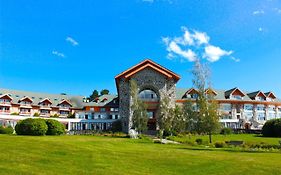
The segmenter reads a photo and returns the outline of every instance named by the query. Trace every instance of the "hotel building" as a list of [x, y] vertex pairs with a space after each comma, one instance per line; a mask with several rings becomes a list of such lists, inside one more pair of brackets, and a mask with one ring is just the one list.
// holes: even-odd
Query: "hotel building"
[[[0, 124], [14, 126], [17, 121], [30, 117], [41, 117], [45, 118], [56, 117], [55, 119], [65, 124], [68, 130], [107, 130], [111, 128], [113, 121], [122, 120], [122, 127], [124, 132], [128, 132], [132, 124], [131, 118], [132, 113], [130, 108], [131, 102], [129, 80], [135, 80], [139, 89], [139, 98], [143, 100], [148, 106], [147, 110], [149, 119], [148, 126], [148, 130], [156, 130], [156, 124], [159, 102], [162, 97], [166, 96], [170, 97], [170, 106], [181, 105], [187, 101], [196, 101], [197, 95], [197, 90], [193, 88], [188, 89], [176, 88], [176, 84], [179, 80], [180, 76], [169, 70], [150, 60], [144, 60], [144, 61], [117, 75], [115, 79], [118, 95], [103, 95], [90, 102], [84, 96], [75, 96], [60, 94], [47, 94], [5, 89], [0, 89]], [[263, 91], [247, 92], [237, 87], [227, 90], [208, 89], [206, 93], [212, 93], [219, 105], [220, 122], [225, 127], [251, 129], [260, 129], [267, 120], [277, 118], [281, 118], [281, 100], [277, 98], [273, 92], [261, 92]], [[68, 118], [72, 115], [75, 118]]]

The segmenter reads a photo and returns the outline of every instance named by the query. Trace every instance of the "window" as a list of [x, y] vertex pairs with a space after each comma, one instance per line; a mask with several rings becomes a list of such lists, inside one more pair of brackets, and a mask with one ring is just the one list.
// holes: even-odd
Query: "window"
[[20, 113], [30, 113], [30, 109], [22, 108], [20, 108]]
[[110, 111], [113, 112], [118, 112], [118, 108], [110, 108]]
[[261, 101], [265, 101], [265, 98], [261, 96], [259, 96], [255, 98], [257, 99], [255, 100]]
[[242, 96], [238, 95], [232, 95], [232, 99], [242, 100]]
[[147, 114], [149, 119], [153, 119], [154, 112], [150, 111], [148, 111]]
[[106, 110], [106, 108], [100, 108], [100, 112], [105, 112]]
[[265, 111], [265, 106], [263, 105], [257, 105], [257, 110], [260, 111]]
[[232, 105], [230, 104], [224, 103], [220, 105], [220, 109], [226, 111], [231, 111]]
[[158, 101], [159, 99], [157, 95], [154, 91], [147, 89], [148, 90], [144, 90], [139, 93], [139, 95], [138, 95], [140, 99], [147, 101]]
[[249, 104], [245, 104], [244, 106], [244, 110], [251, 111], [253, 111], [253, 105]]
[[197, 99], [198, 98], [198, 94], [194, 93], [190, 95], [192, 99]]
[[275, 113], [269, 113], [268, 116], [268, 120], [276, 118], [275, 117]]
[[253, 115], [253, 112], [245, 112], [244, 115], [244, 117], [248, 120], [252, 119]]
[[263, 121], [261, 120], [265, 120], [265, 113], [258, 113], [258, 120]]
[[276, 106], [270, 105], [268, 107], [269, 112], [270, 111], [275, 111], [276, 108], [274, 107]]

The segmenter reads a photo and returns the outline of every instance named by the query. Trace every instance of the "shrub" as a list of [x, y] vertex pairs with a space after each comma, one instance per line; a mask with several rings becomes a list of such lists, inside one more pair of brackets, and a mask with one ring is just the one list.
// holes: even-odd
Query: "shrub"
[[233, 133], [233, 130], [230, 128], [225, 128], [221, 129], [221, 130], [220, 134], [227, 135], [229, 135]]
[[36, 113], [33, 114], [34, 117], [39, 117], [40, 115], [40, 114], [36, 112]]
[[18, 135], [45, 135], [48, 129], [48, 127], [44, 119], [37, 119], [27, 118], [29, 119], [22, 120], [16, 123], [15, 130]]
[[215, 147], [217, 148], [221, 148], [225, 147], [225, 142], [215, 142]]
[[200, 138], [198, 138], [194, 141], [199, 145], [201, 145], [203, 142], [204, 141]]
[[52, 118], [59, 118], [59, 115], [58, 114], [54, 114], [54, 115], [49, 116]]
[[11, 126], [6, 127], [0, 126], [0, 134], [13, 134], [14, 130]]
[[122, 124], [121, 120], [118, 120], [112, 123], [112, 129], [111, 127], [112, 132], [121, 132], [122, 130]]
[[271, 119], [273, 120], [268, 120], [264, 125], [262, 129], [262, 135], [266, 137], [281, 137], [281, 119]]
[[48, 119], [47, 118], [46, 123], [48, 127], [48, 131], [47, 129], [46, 135], [60, 135], [65, 134], [65, 126], [63, 124], [56, 120]]
[[14, 112], [9, 115], [19, 115], [19, 113], [18, 112]]
[[75, 114], [73, 113], [69, 113], [67, 117], [68, 118], [75, 118]]

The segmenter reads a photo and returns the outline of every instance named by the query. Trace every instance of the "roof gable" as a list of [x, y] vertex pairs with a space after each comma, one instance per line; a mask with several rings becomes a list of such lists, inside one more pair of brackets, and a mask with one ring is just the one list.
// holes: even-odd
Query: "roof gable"
[[267, 97], [271, 97], [269, 98], [276, 99], [277, 98], [273, 92], [267, 92], [263, 94], [267, 95], [265, 96]]
[[245, 96], [245, 94], [238, 88], [236, 87], [227, 91], [225, 91], [225, 97], [228, 98], [231, 96], [229, 95], [238, 95]]
[[149, 67], [150, 68], [169, 78], [174, 79], [177, 81], [180, 79], [180, 76], [171, 71], [148, 59], [145, 60], [138, 64], [119, 74], [115, 77], [116, 82], [117, 81], [121, 78], [124, 77], [126, 79], [130, 77], [140, 71], [144, 69]]
[[20, 101], [18, 102], [25, 101], [33, 102], [33, 100], [27, 96], [22, 98], [19, 100]]
[[261, 96], [265, 98], [266, 98], [266, 96], [263, 92], [259, 91], [254, 92], [246, 94], [250, 97], [250, 98], [254, 100], [257, 96]]
[[4, 94], [0, 96], [0, 100], [1, 99], [5, 97], [8, 97], [11, 101], [13, 98], [9, 96], [11, 95], [8, 94]]
[[62, 100], [58, 103], [58, 105], [62, 104], [66, 104], [65, 103], [70, 105], [71, 106], [73, 105], [70, 103], [71, 102], [65, 99], [64, 99]]
[[49, 102], [49, 104], [51, 104], [53, 103], [49, 100], [51, 99], [46, 98], [42, 100], [38, 103], [40, 104], [45, 102]]

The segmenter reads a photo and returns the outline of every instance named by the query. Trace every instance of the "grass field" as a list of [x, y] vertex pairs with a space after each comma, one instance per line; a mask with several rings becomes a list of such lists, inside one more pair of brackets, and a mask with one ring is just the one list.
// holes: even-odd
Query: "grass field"
[[231, 174], [235, 175], [240, 174], [275, 174], [281, 175], [281, 170], [280, 166], [281, 158], [281, 153], [265, 153], [235, 152], [222, 150], [218, 149], [202, 150], [184, 145], [168, 145], [156, 144], [143, 140], [135, 140], [124, 138], [120, 138], [89, 136], [22, 136], [0, 135], [0, 174], [113, 174], [159, 174], [163, 175], [170, 174]]
[[[261, 143], [275, 145], [279, 145], [279, 140], [280, 142], [281, 138], [273, 138], [263, 137], [258, 135], [252, 134], [238, 134], [224, 135], [218, 134], [220, 135], [214, 135], [212, 136], [212, 140], [213, 142], [222, 141], [243, 141], [247, 144], [256, 144]], [[172, 137], [172, 140], [177, 141], [183, 143], [193, 142], [194, 143], [196, 139], [200, 138], [204, 141], [202, 142], [208, 143], [209, 141], [209, 136], [207, 135], [190, 135], [192, 136], [176, 137]]]

